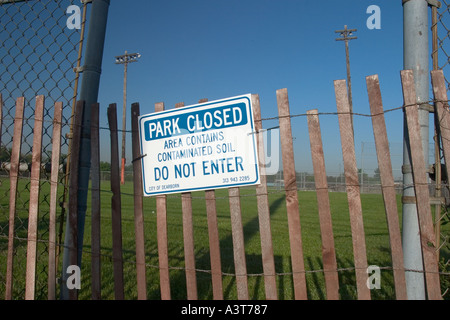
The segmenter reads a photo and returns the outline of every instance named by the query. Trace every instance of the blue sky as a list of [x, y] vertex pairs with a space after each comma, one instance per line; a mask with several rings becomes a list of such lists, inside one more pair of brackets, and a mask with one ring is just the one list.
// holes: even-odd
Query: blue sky
[[[403, 66], [403, 10], [400, 0], [333, 0], [317, 1], [295, 0], [182, 0], [160, 1], [138, 0], [120, 2], [112, 0], [110, 5], [99, 98], [102, 109], [101, 126], [107, 126], [106, 109], [109, 103], [117, 103], [121, 128], [123, 76], [123, 66], [114, 64], [114, 57], [129, 52], [139, 52], [142, 56], [138, 63], [129, 64], [128, 77], [127, 118], [132, 102], [140, 102], [141, 114], [152, 113], [156, 102], [164, 102], [167, 109], [173, 108], [176, 102], [183, 102], [187, 105], [196, 104], [200, 98], [215, 100], [250, 93], [259, 94], [263, 118], [277, 116], [276, 89], [288, 88], [291, 114], [302, 114], [311, 109], [317, 109], [321, 112], [336, 112], [333, 80], [346, 78], [344, 42], [334, 40], [338, 36], [334, 31], [345, 27], [356, 28], [358, 39], [350, 42], [351, 73], [354, 111], [369, 114], [369, 109], [365, 77], [374, 74], [379, 75], [385, 109], [401, 106], [403, 102], [399, 72]], [[328, 173], [339, 171], [342, 160], [337, 116], [324, 115], [320, 117]], [[306, 117], [297, 117], [292, 119], [297, 171], [312, 171]], [[360, 161], [362, 143], [374, 141], [370, 118], [355, 117], [355, 141], [358, 162]], [[401, 110], [387, 114], [386, 119], [391, 143], [401, 147], [403, 126]], [[370, 16], [366, 11], [371, 4], [381, 8], [381, 29], [369, 30], [365, 23]], [[130, 134], [127, 141], [127, 164], [131, 163]], [[109, 150], [104, 149], [102, 160], [109, 161]], [[277, 122], [265, 121], [263, 127], [273, 127]], [[107, 132], [103, 132], [102, 139], [109, 139]], [[401, 158], [402, 150], [398, 149], [395, 153]]]

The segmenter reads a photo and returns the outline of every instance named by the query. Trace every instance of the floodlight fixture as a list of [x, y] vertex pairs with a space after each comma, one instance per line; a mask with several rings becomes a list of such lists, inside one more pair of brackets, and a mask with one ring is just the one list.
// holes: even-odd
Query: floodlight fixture
[[141, 54], [137, 53], [133, 53], [131, 54], [125, 53], [125, 55], [117, 56], [114, 58], [116, 59], [115, 63], [118, 64], [124, 64], [133, 62], [137, 62], [137, 61], [141, 56]]

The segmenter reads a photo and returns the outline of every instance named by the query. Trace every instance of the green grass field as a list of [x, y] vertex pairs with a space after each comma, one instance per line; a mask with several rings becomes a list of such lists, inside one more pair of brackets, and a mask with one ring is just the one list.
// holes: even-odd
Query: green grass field
[[[315, 192], [299, 191], [299, 207], [308, 295], [308, 299], [326, 299], [322, 260], [321, 241], [316, 196]], [[273, 244], [277, 277], [278, 299], [294, 299], [292, 280], [288, 229], [284, 192], [270, 190], [269, 198]], [[248, 274], [249, 294], [251, 299], [264, 299], [264, 278], [258, 274], [263, 273], [255, 188], [241, 188], [241, 203]], [[368, 264], [391, 268], [389, 241], [382, 196], [378, 194], [363, 194], [361, 198], [366, 239]], [[184, 270], [184, 257], [181, 200], [179, 195], [170, 195], [167, 202], [168, 237], [171, 293], [173, 299], [186, 299], [186, 280]], [[200, 270], [210, 270], [208, 233], [204, 192], [194, 192], [192, 196], [195, 250], [199, 299], [212, 299], [211, 274]], [[133, 205], [133, 187], [130, 181], [121, 187], [125, 299], [137, 299], [136, 278], [134, 218]], [[347, 198], [346, 193], [329, 193], [330, 199], [338, 269], [353, 268], [353, 257]], [[111, 197], [109, 181], [102, 181], [101, 212], [102, 221], [101, 230], [102, 299], [114, 299], [113, 267], [112, 260]], [[27, 179], [21, 179], [16, 224], [16, 230], [14, 276], [14, 299], [23, 299], [25, 283], [27, 211], [29, 194], [26, 187]], [[154, 198], [144, 198], [144, 209], [148, 299], [160, 299], [158, 260], [156, 236], [156, 206]], [[40, 194], [41, 199], [39, 233], [38, 258], [37, 287], [36, 298], [47, 299], [47, 262], [48, 216], [49, 184], [43, 181]], [[234, 274], [234, 266], [231, 227], [227, 189], [216, 190], [218, 224], [220, 240], [222, 271], [227, 274]], [[0, 283], [5, 284], [7, 247], [9, 197], [9, 180], [2, 180], [0, 187]], [[90, 203], [89, 199], [85, 226], [80, 299], [91, 299], [90, 258]], [[340, 299], [357, 299], [354, 271], [339, 271]], [[373, 299], [395, 299], [392, 271], [381, 269], [381, 289], [371, 291]], [[237, 299], [235, 278], [230, 275], [223, 275], [224, 299]], [[450, 234], [449, 224], [443, 227], [443, 233]], [[448, 252], [444, 248], [441, 252], [448, 260]], [[0, 288], [0, 297], [4, 296], [4, 284]], [[401, 204], [398, 200], [399, 217], [401, 217]], [[57, 273], [61, 272], [61, 258]]]

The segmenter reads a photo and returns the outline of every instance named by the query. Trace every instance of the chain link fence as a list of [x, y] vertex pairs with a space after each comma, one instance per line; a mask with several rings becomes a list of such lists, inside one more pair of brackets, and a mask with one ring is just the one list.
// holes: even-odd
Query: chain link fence
[[[432, 6], [432, 52], [433, 70], [439, 69], [443, 70], [448, 90], [450, 91], [450, 0], [440, 0], [437, 6]], [[436, 212], [435, 217], [435, 230], [437, 243], [441, 254], [439, 257], [439, 267], [441, 272], [448, 272], [450, 269], [450, 234], [442, 231], [442, 227], [450, 222], [450, 209], [448, 205], [450, 189], [448, 186], [448, 177], [443, 183], [441, 190], [435, 189], [439, 196], [445, 196], [445, 203], [440, 213]], [[443, 162], [443, 159], [441, 147], [438, 143], [439, 139], [435, 139], [435, 163]], [[441, 277], [442, 287], [447, 289], [443, 294], [447, 294], [450, 289], [450, 281], [448, 276], [446, 277]], [[438, 166], [434, 166], [434, 170], [439, 170]]]
[[447, 85], [450, 91], [450, 19], [450, 0], [440, 0], [440, 7], [433, 7], [432, 12], [433, 50], [432, 48], [433, 69], [440, 69], [444, 70], [444, 75], [446, 75], [446, 79]]
[[[42, 94], [45, 98], [42, 162], [43, 166], [50, 161], [51, 154], [52, 122], [55, 102], [63, 102], [62, 150], [61, 164], [63, 163], [70, 149], [70, 127], [72, 112], [78, 89], [78, 68], [80, 64], [87, 4], [80, 1], [57, 1], [53, 0], [35, 1], [1, 0], [0, 5], [0, 37], [1, 41], [0, 60], [0, 92], [3, 101], [2, 126], [0, 150], [0, 160], [3, 164], [0, 170], [0, 283], [5, 283], [8, 239], [9, 199], [9, 191], [8, 162], [11, 156], [15, 111], [15, 102], [18, 97], [25, 97], [25, 112], [20, 162], [27, 165], [31, 163], [33, 136], [35, 97]], [[19, 178], [15, 224], [13, 287], [12, 299], [23, 299], [25, 290], [26, 245], [28, 222], [28, 202], [30, 190], [30, 170], [22, 170]], [[36, 275], [36, 299], [47, 299], [48, 224], [49, 218], [49, 182], [45, 175], [45, 167], [41, 176], [40, 188], [47, 191], [41, 193], [39, 202], [38, 241], [37, 257], [39, 269]], [[64, 219], [64, 204], [66, 200], [66, 176], [62, 173], [60, 182], [65, 187], [60, 187], [59, 228], [61, 236]], [[75, 28], [68, 28], [68, 22], [72, 17], [84, 22]], [[5, 297], [4, 286], [0, 286], [0, 297]], [[76, 10], [72, 12], [66, 9], [74, 5]]]

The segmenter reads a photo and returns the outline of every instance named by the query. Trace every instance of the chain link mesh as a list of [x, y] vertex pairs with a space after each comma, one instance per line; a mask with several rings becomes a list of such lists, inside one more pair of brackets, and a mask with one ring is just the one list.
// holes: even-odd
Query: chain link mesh
[[[432, 7], [432, 51], [433, 69], [439, 69], [443, 70], [448, 91], [450, 91], [450, 0], [440, 0], [440, 7]], [[448, 205], [444, 205], [441, 214], [436, 216], [435, 225], [436, 238], [440, 254], [439, 259], [439, 266], [440, 272], [444, 273], [448, 272], [450, 265], [450, 259], [447, 257], [450, 252], [449, 232], [443, 232], [442, 227], [450, 222], [450, 209]], [[450, 289], [448, 276], [441, 276], [441, 286], [444, 297], [447, 296]], [[437, 144], [435, 149], [442, 162], [442, 148]], [[444, 193], [449, 189], [444, 187]], [[439, 161], [436, 155], [436, 162]]]
[[[3, 121], [0, 150], [0, 161], [6, 162], [10, 161], [13, 134], [15, 111], [15, 102], [18, 97], [25, 97], [25, 108], [21, 156], [21, 162], [30, 163], [32, 154], [35, 96], [44, 95], [45, 101], [42, 160], [43, 165], [50, 160], [51, 154], [52, 122], [55, 102], [63, 102], [62, 146], [61, 144], [62, 161], [69, 151], [69, 137], [73, 102], [77, 89], [75, 68], [79, 59], [79, 48], [82, 40], [80, 29], [69, 29], [66, 23], [71, 14], [65, 12], [70, 5], [82, 6], [81, 1], [56, 1], [52, 0], [36, 1], [19, 1], [0, 1], [0, 37], [2, 45], [0, 52], [0, 84], [3, 101]], [[30, 187], [29, 170], [20, 173], [18, 186], [17, 205], [14, 234], [15, 238], [14, 246], [13, 299], [23, 299], [25, 290], [26, 245], [28, 222], [28, 207]], [[49, 206], [49, 182], [45, 174], [41, 176], [41, 194], [39, 202], [38, 240], [37, 251], [38, 269], [36, 273], [36, 299], [47, 299], [47, 280], [48, 240]], [[0, 171], [0, 283], [5, 283], [8, 238], [9, 200], [9, 179], [7, 169]], [[60, 204], [65, 202], [64, 188], [59, 187]], [[5, 296], [5, 287], [0, 285], [0, 298]], [[61, 216], [65, 210], [60, 206], [56, 215]], [[65, 184], [65, 179], [61, 176], [61, 183]], [[61, 224], [65, 219], [58, 219]]]
[[441, 4], [440, 8], [436, 8], [437, 14], [436, 16], [437, 22], [432, 26], [437, 28], [437, 47], [433, 47], [433, 53], [437, 53], [436, 57], [433, 54], [433, 60], [435, 60], [438, 69], [444, 70], [444, 75], [446, 75], [446, 80], [449, 91], [450, 89], [450, 77], [449, 79], [450, 71], [450, 0], [440, 0]]

